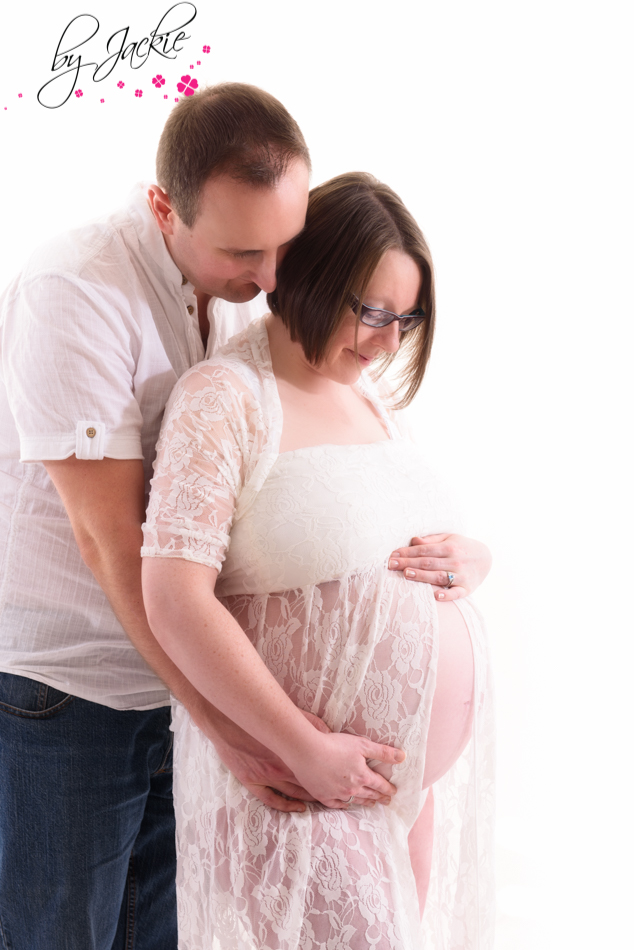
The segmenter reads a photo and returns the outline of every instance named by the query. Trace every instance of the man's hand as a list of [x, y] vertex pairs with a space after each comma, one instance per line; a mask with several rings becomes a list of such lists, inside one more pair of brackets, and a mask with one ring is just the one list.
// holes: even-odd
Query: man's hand
[[[454, 534], [437, 534], [424, 537], [414, 537], [411, 541], [411, 546], [398, 549], [390, 556], [389, 569], [403, 571], [405, 577], [412, 580], [430, 584], [436, 589], [434, 595], [437, 600], [450, 601], [459, 599], [473, 592], [485, 579], [491, 567], [491, 555], [489, 549], [479, 541]], [[448, 571], [455, 575], [452, 587], [448, 588]]]
[[[314, 798], [296, 782], [295, 776], [280, 758], [248, 734], [214, 707], [208, 706], [212, 716], [195, 717], [196, 723], [212, 742], [221, 760], [233, 775], [257, 798], [269, 807], [285, 812], [303, 812], [306, 808], [304, 802], [315, 802]], [[318, 730], [324, 733], [331, 731], [321, 719], [306, 711], [300, 710], [307, 720]], [[378, 799], [382, 804], [390, 804], [390, 797], [382, 795], [376, 799], [355, 798], [355, 804], [373, 807]]]
[[[280, 758], [248, 734], [219, 711], [210, 706], [213, 711], [212, 720], [207, 722], [197, 720], [197, 724], [212, 742], [221, 760], [228, 769], [252, 794], [266, 805], [284, 812], [304, 812], [306, 807], [302, 802], [315, 800], [307, 791], [297, 784], [291, 771]], [[309, 713], [303, 713], [315, 727], [324, 732], [330, 731], [322, 721]]]

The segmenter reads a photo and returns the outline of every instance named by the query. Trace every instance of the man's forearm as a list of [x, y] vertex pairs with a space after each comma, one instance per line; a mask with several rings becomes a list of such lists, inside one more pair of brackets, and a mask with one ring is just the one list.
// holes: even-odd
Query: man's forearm
[[108, 598], [115, 614], [136, 649], [174, 695], [187, 709], [195, 722], [213, 743], [220, 741], [225, 734], [232, 731], [232, 725], [190, 682], [164, 651], [154, 636], [149, 626], [143, 602], [141, 583], [141, 570], [142, 560], [139, 553], [142, 542], [142, 534], [140, 527], [128, 531], [123, 537], [121, 530], [117, 531], [115, 544], [111, 538], [100, 545], [93, 542], [82, 553], [85, 561]]

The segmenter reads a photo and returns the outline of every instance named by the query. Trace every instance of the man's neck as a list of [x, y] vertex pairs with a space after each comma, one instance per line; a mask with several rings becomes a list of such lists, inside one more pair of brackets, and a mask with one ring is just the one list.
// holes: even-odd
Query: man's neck
[[194, 289], [194, 294], [197, 300], [198, 310], [198, 320], [203, 344], [206, 350], [210, 329], [210, 325], [207, 313], [207, 309], [211, 296], [203, 291]]

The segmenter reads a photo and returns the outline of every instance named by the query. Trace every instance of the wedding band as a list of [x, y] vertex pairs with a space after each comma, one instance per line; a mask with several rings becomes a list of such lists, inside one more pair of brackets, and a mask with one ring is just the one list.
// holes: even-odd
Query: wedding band
[[448, 589], [452, 587], [455, 578], [454, 574], [450, 572], [446, 572], [447, 574], [448, 582], [446, 586], [447, 588]]
[[355, 795], [351, 796], [349, 800], [344, 803], [347, 806], [351, 804], [354, 800]]

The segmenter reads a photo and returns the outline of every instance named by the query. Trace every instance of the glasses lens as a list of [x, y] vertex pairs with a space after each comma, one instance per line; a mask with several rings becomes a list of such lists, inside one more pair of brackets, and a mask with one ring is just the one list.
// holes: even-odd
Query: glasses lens
[[419, 310], [405, 317], [401, 317], [399, 323], [399, 330], [402, 332], [412, 329], [420, 325], [424, 319], [425, 315], [423, 311]]
[[388, 324], [393, 319], [393, 315], [386, 311], [378, 309], [373, 309], [369, 308], [365, 305], [362, 305], [361, 312], [361, 319], [365, 325], [376, 327], [382, 327]]

